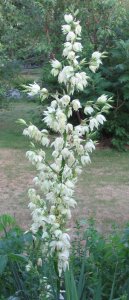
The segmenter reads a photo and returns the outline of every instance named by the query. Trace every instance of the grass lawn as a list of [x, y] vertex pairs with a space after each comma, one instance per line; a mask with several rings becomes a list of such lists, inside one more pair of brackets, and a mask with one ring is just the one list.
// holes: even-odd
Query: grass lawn
[[92, 156], [92, 164], [86, 167], [78, 183], [77, 189], [78, 195], [77, 197], [78, 199], [81, 215], [85, 216], [86, 215], [92, 216], [97, 219], [97, 222], [101, 230], [104, 231], [111, 226], [111, 223], [115, 222], [120, 224], [129, 221], [129, 152], [124, 152], [120, 153], [111, 149], [97, 149]]
[[42, 68], [35, 68], [31, 69], [27, 68], [28, 69], [23, 69], [21, 72], [17, 77], [13, 78], [13, 85], [14, 87], [22, 90], [23, 92], [23, 89], [22, 85], [27, 85], [34, 82], [34, 81], [40, 83], [40, 82], [42, 75]]
[[41, 105], [40, 107], [38, 103], [30, 102], [29, 100], [27, 101], [16, 101], [10, 102], [10, 106], [6, 109], [0, 110], [0, 148], [9, 148], [20, 149], [27, 148], [29, 144], [28, 140], [23, 136], [22, 137], [22, 133], [23, 129], [21, 125], [17, 124], [17, 120], [21, 118], [25, 119], [28, 122], [32, 122], [37, 121], [37, 118], [40, 118], [41, 110]]
[[[96, 218], [99, 229], [106, 232], [110, 227], [112, 222], [116, 222], [120, 224], [129, 221], [129, 151], [121, 153], [115, 151], [111, 149], [97, 149], [92, 156], [92, 164], [85, 168], [78, 182], [75, 193], [75, 197], [78, 202], [78, 207], [72, 212], [74, 220], [79, 217], [84, 219], [92, 216]], [[28, 200], [27, 197], [27, 189], [32, 186], [32, 180], [35, 174], [35, 171], [26, 158], [25, 155], [26, 150], [29, 149], [29, 143], [27, 139], [22, 136], [22, 127], [15, 122], [19, 118], [24, 118], [26, 121], [35, 122], [41, 113], [41, 109], [37, 103], [17, 101], [18, 102], [11, 102], [7, 110], [0, 110], [0, 213], [10, 213], [16, 216], [19, 223], [26, 228], [31, 220], [30, 213], [27, 207]]]

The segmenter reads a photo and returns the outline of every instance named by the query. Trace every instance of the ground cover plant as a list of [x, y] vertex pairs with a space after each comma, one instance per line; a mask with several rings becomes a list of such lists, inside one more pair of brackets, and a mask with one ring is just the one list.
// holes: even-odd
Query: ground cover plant
[[[67, 39], [64, 45], [63, 55], [66, 59], [67, 65], [61, 63], [55, 59], [51, 61], [52, 67], [52, 75], [58, 78], [59, 83], [63, 85], [62, 93], [50, 94], [46, 88], [40, 88], [37, 82], [26, 87], [31, 97], [40, 94], [42, 100], [46, 99], [50, 96], [53, 100], [48, 108], [44, 112], [44, 121], [49, 128], [55, 132], [54, 140], [50, 140], [49, 131], [45, 129], [40, 130], [35, 126], [26, 122], [22, 119], [18, 120], [26, 127], [22, 133], [31, 139], [31, 145], [32, 149], [25, 154], [36, 168], [37, 174], [33, 181], [36, 187], [29, 190], [29, 195], [30, 201], [29, 206], [32, 212], [32, 222], [30, 233], [23, 234], [21, 230], [14, 226], [14, 220], [8, 216], [5, 215], [1, 217], [0, 222], [2, 235], [1, 244], [1, 280], [5, 281], [11, 270], [13, 275], [13, 280], [8, 282], [8, 289], [1, 289], [2, 297], [7, 297], [12, 295], [12, 299], [68, 299], [108, 299], [128, 299], [128, 267], [125, 274], [123, 271], [127, 265], [128, 251], [124, 250], [128, 247], [128, 227], [122, 236], [116, 233], [106, 240], [95, 230], [92, 221], [83, 237], [79, 231], [81, 226], [78, 222], [76, 226], [78, 238], [70, 243], [70, 235], [67, 228], [67, 222], [71, 217], [71, 208], [75, 208], [76, 202], [73, 196], [74, 187], [81, 170], [81, 165], [85, 166], [90, 163], [90, 154], [95, 147], [94, 135], [99, 126], [103, 124], [106, 119], [104, 115], [111, 107], [109, 103], [112, 99], [107, 99], [106, 95], [100, 96], [95, 103], [91, 101], [87, 102], [84, 109], [85, 117], [80, 124], [74, 127], [69, 122], [69, 118], [74, 110], [78, 114], [81, 107], [79, 99], [74, 99], [74, 91], [78, 92], [83, 90], [87, 85], [89, 78], [86, 73], [81, 71], [81, 67], [87, 62], [84, 60], [80, 60], [79, 54], [82, 50], [82, 46], [80, 42], [81, 28], [79, 21], [76, 20], [77, 12], [73, 15], [70, 13], [65, 15], [66, 24], [62, 26], [62, 30]], [[92, 54], [90, 62], [88, 63], [90, 71], [95, 72], [102, 62], [101, 59], [105, 54], [97, 51]], [[49, 160], [47, 148], [52, 147], [51, 157]], [[108, 275], [107, 268], [109, 268], [110, 279]], [[105, 271], [106, 263], [107, 263], [106, 273]]]

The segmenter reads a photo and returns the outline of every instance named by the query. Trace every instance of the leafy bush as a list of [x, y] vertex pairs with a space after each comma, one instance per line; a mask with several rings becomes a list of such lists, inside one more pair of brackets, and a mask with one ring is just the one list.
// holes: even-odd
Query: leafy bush
[[126, 112], [121, 112], [121, 111], [115, 115], [115, 114], [113, 111], [110, 115], [106, 125], [105, 126], [103, 130], [103, 135], [111, 138], [112, 145], [120, 151], [126, 150], [129, 144], [129, 122], [128, 113]]
[[[119, 228], [115, 228], [107, 237], [103, 237], [96, 229], [93, 220], [90, 220], [87, 230], [82, 235], [82, 239], [80, 238], [73, 242], [73, 246], [72, 248], [73, 254], [71, 258], [71, 265], [73, 272], [77, 288], [78, 299], [119, 299], [123, 299], [122, 296], [128, 299], [129, 295], [128, 282], [129, 270], [128, 265], [128, 261], [129, 231], [128, 226], [121, 232]], [[80, 233], [80, 227], [79, 230]]]
[[25, 296], [23, 280], [22, 275], [22, 270], [23, 266], [25, 269], [25, 265], [27, 262], [27, 258], [24, 252], [26, 248], [26, 244], [30, 242], [32, 239], [30, 234], [23, 234], [23, 231], [17, 226], [14, 218], [8, 215], [4, 215], [0, 217], [0, 230], [1, 234], [0, 247], [0, 295], [4, 295], [4, 297], [12, 296], [14, 292], [18, 295], [18, 294], [22, 296], [22, 299], [27, 299], [23, 297]]
[[116, 148], [120, 150], [124, 149], [129, 142], [129, 123], [128, 119], [129, 109], [129, 57], [129, 40], [124, 41], [120, 40], [115, 43], [113, 49], [110, 50], [107, 61], [106, 66], [108, 68], [102, 67], [102, 74], [110, 84], [109, 85], [108, 90], [112, 93], [114, 101], [114, 106], [113, 110], [109, 115], [108, 122], [105, 127], [106, 130], [104, 132], [112, 137], [112, 143]]

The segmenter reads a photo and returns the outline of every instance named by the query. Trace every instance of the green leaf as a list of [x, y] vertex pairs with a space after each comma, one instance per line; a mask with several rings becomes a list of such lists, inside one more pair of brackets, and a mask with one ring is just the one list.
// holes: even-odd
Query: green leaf
[[9, 256], [9, 257], [11, 260], [19, 262], [28, 261], [28, 259], [25, 255], [19, 254], [10, 253]]
[[0, 216], [0, 231], [3, 231], [5, 227], [6, 230], [6, 227], [15, 225], [16, 223], [15, 219], [11, 216], [7, 214], [3, 214], [5, 215]]
[[66, 270], [65, 275], [65, 281], [66, 295], [66, 299], [69, 300], [73, 300], [71, 299], [78, 300], [79, 300], [77, 293], [77, 290], [73, 274], [71, 270]]
[[124, 74], [119, 77], [119, 81], [122, 83], [128, 82], [129, 80], [129, 75], [128, 74]]
[[0, 255], [0, 274], [1, 276], [4, 271], [6, 267], [8, 260], [8, 256], [6, 255]]
[[65, 275], [65, 286], [66, 292], [67, 300], [71, 300], [70, 297], [70, 274], [69, 270], [66, 270]]
[[79, 300], [77, 293], [77, 290], [74, 278], [72, 271], [71, 274], [71, 285], [72, 289], [71, 287], [72, 296], [71, 299]]
[[94, 297], [93, 300], [101, 300], [102, 298], [102, 291], [101, 278], [98, 282], [97, 286], [94, 293]]

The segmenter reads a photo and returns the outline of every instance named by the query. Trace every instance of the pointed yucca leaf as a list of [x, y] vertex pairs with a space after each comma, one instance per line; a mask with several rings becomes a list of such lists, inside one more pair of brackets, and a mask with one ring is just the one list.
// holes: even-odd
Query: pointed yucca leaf
[[65, 275], [65, 282], [66, 296], [66, 300], [79, 300], [78, 298], [76, 284], [74, 279], [73, 272], [70, 270], [66, 270]]
[[0, 274], [1, 276], [4, 271], [6, 267], [8, 260], [8, 259], [7, 255], [0, 255]]
[[77, 293], [78, 291], [78, 296], [79, 300], [82, 299], [84, 289], [85, 283], [84, 273], [81, 273], [80, 275], [78, 287]]
[[72, 296], [71, 300], [74, 299], [75, 300], [79, 300], [77, 292], [76, 284], [74, 278], [72, 270], [71, 273], [71, 282], [72, 290], [71, 288]]
[[98, 282], [97, 286], [95, 290], [93, 300], [101, 300], [102, 298], [102, 291], [101, 278]]
[[70, 297], [70, 273], [68, 269], [66, 270], [64, 276], [65, 274], [65, 284], [66, 294], [66, 298], [67, 300], [71, 300]]

